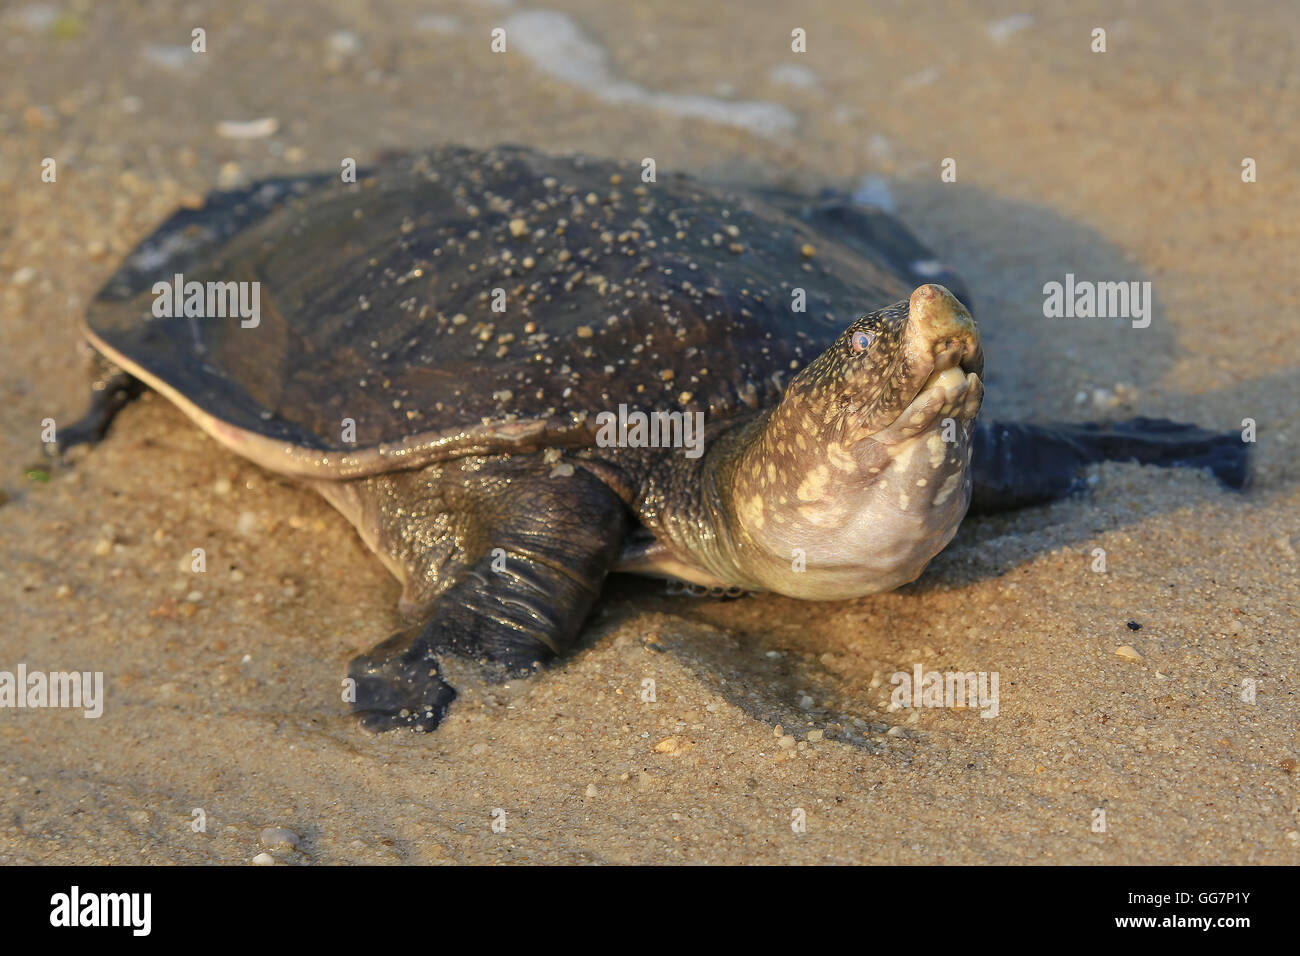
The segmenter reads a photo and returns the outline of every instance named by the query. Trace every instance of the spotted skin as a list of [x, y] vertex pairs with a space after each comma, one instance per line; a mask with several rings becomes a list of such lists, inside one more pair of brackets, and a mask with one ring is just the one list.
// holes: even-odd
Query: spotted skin
[[[87, 418], [61, 430], [65, 445], [99, 440], [118, 410], [146, 385], [161, 392], [215, 439], [264, 467], [304, 480], [343, 513], [404, 586], [400, 608], [409, 623], [349, 666], [354, 710], [365, 730], [434, 729], [456, 697], [443, 672], [451, 657], [475, 660], [497, 676], [522, 675], [571, 648], [611, 569], [666, 576], [718, 594], [765, 590], [815, 600], [841, 599], [893, 588], [914, 578], [951, 539], [970, 504], [991, 509], [1048, 501], [1078, 488], [1084, 464], [1114, 458], [1211, 469], [1230, 486], [1246, 479], [1244, 446], [1230, 437], [1147, 418], [1099, 427], [980, 424], [983, 358], [965, 287], [893, 218], [829, 196], [812, 202], [780, 191], [725, 190], [677, 175], [642, 184], [638, 165], [545, 155], [514, 147], [483, 151], [446, 147], [382, 162], [349, 185], [330, 175], [279, 179], [211, 197], [202, 209], [179, 211], [136, 248], [89, 307], [86, 337], [116, 368], [101, 371]], [[704, 412], [704, 453], [696, 458], [674, 448], [602, 447], [596, 440], [596, 416], [621, 404], [649, 412]], [[154, 286], [181, 273], [185, 281], [260, 282], [260, 320], [243, 328], [239, 316], [153, 318]]]

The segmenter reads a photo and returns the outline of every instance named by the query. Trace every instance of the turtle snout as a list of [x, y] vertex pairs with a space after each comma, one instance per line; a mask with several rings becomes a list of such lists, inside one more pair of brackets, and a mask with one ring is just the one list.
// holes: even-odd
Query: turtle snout
[[920, 356], [932, 358], [934, 372], [960, 366], [965, 372], [983, 373], [983, 358], [977, 327], [968, 310], [946, 287], [936, 284], [927, 284], [917, 288], [910, 296], [907, 324], [907, 338], [912, 349]]

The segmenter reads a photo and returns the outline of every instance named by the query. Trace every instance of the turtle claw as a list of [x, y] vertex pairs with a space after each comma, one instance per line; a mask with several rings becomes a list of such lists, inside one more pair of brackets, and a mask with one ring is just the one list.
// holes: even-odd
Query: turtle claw
[[[368, 654], [357, 657], [350, 664], [348, 674], [354, 683], [355, 697], [351, 706], [362, 730], [375, 735], [403, 727], [425, 732], [433, 730], [440, 724], [457, 692], [437, 675], [438, 663], [432, 655], [413, 647], [394, 656], [377, 658]], [[386, 642], [374, 650], [380, 653], [391, 642]]]
[[744, 588], [732, 586], [707, 586], [673, 579], [667, 582], [667, 595], [675, 597], [710, 598], [721, 600], [734, 600], [746, 595]]

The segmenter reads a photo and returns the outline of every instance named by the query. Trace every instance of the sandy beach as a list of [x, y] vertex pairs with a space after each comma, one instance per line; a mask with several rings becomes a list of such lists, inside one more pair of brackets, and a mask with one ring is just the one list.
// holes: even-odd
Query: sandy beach
[[[1300, 76], [1293, 6], [1279, 3], [938, 3], [767, 2], [611, 4], [596, 1], [196, 3], [15, 3], [0, 12], [0, 669], [103, 672], [103, 713], [0, 708], [0, 863], [225, 864], [482, 863], [1294, 864], [1300, 861], [1300, 580], [1300, 267]], [[1036, 421], [1163, 417], [1229, 432], [1254, 423], [1253, 485], [1237, 494], [1203, 473], [1115, 464], [1094, 468], [1088, 493], [1048, 506], [969, 520], [919, 580], [891, 594], [815, 605], [763, 594], [722, 602], [673, 596], [652, 580], [612, 578], [574, 656], [530, 680], [495, 686], [464, 676], [460, 699], [436, 734], [363, 735], [339, 698], [347, 661], [396, 630], [399, 586], [342, 517], [314, 493], [224, 450], [156, 393], [124, 410], [104, 443], [58, 467], [42, 456], [41, 421], [73, 422], [88, 399], [77, 318], [123, 257], [177, 207], [265, 176], [323, 170], [440, 143], [511, 144], [640, 162], [724, 182], [846, 192], [890, 208], [970, 284], [987, 360], [985, 416]], [[1151, 324], [1044, 317], [1043, 285], [1067, 277], [1152, 283]], [[927, 671], [998, 672], [998, 715], [971, 708], [890, 708], [891, 675]], [[265, 827], [292, 830], [298, 844], [263, 845]], [[491, 52], [492, 29], [505, 29], [507, 52]], [[194, 547], [206, 551], [207, 571], [191, 572]]]

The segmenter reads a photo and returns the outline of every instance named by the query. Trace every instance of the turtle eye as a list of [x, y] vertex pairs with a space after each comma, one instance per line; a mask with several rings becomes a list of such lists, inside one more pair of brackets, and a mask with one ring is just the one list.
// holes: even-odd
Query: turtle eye
[[860, 330], [853, 333], [851, 337], [851, 345], [854, 351], [859, 352], [864, 352], [871, 347], [876, 338], [875, 334], [864, 330]]

